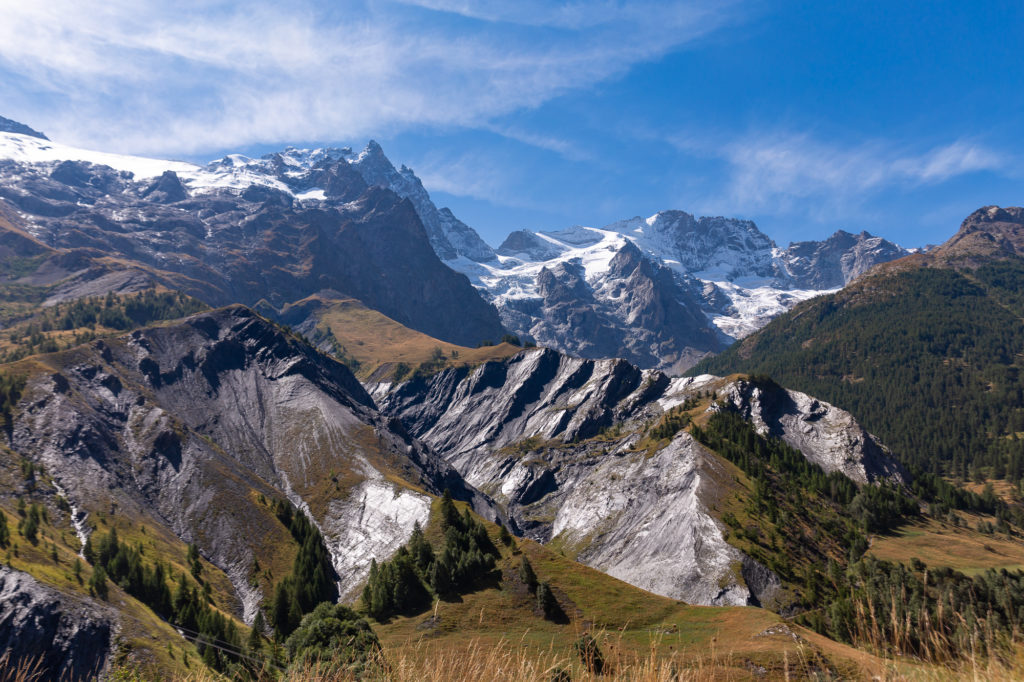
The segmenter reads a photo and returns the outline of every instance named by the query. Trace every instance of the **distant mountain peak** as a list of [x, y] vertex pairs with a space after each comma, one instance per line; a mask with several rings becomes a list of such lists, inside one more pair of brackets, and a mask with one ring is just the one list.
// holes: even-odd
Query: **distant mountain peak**
[[955, 267], [973, 268], [989, 260], [1017, 256], [1024, 256], [1024, 207], [1014, 207], [985, 206], [975, 211], [964, 220], [958, 232], [946, 242], [929, 253], [932, 257]]
[[50, 140], [47, 136], [41, 132], [37, 131], [26, 125], [16, 121], [0, 116], [0, 132], [4, 132], [25, 135], [45, 140]]

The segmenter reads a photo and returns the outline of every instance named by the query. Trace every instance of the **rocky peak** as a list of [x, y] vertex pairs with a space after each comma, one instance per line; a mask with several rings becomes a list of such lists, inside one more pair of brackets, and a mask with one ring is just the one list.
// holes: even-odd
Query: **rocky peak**
[[142, 192], [142, 196], [147, 199], [156, 203], [166, 204], [179, 202], [188, 198], [188, 194], [181, 182], [177, 174], [173, 170], [168, 170], [155, 180]]
[[958, 232], [944, 244], [929, 253], [933, 258], [957, 267], [973, 268], [990, 260], [1024, 255], [1024, 207], [1008, 207], [988, 206], [977, 210], [964, 220]]
[[861, 484], [881, 482], [906, 483], [910, 478], [894, 459], [890, 451], [873, 435], [869, 433], [847, 412], [828, 403], [799, 392], [785, 389], [773, 383], [736, 380], [717, 392], [763, 435], [780, 438], [827, 472], [839, 472]]
[[646, 274], [652, 274], [651, 262], [645, 257], [637, 246], [632, 242], [627, 240], [612, 259], [609, 264], [609, 269], [607, 273], [608, 277], [627, 277], [631, 275], [639, 268], [644, 268]]
[[408, 168], [403, 165], [400, 170], [396, 170], [379, 144], [372, 140], [351, 164], [368, 185], [386, 187], [402, 197], [411, 201], [422, 221], [434, 250], [442, 260], [450, 261], [462, 256], [478, 262], [493, 260], [495, 256], [493, 251], [472, 228], [460, 221], [447, 209], [438, 210], [419, 178]]
[[545, 239], [535, 232], [528, 230], [518, 230], [510, 233], [496, 251], [497, 254], [527, 261], [545, 261], [554, 258], [565, 250]]
[[40, 132], [33, 129], [26, 125], [10, 119], [0, 116], [0, 132], [4, 132], [25, 135], [45, 140], [50, 140], [47, 136]]
[[876, 237], [865, 231], [855, 234], [840, 230], [826, 240], [791, 243], [783, 254], [784, 266], [795, 286], [808, 289], [832, 289], [844, 286], [877, 264], [887, 262], [908, 255], [909, 251], [880, 237]]
[[321, 188], [327, 198], [345, 202], [354, 200], [366, 191], [368, 185], [361, 175], [344, 159], [325, 158], [314, 166], [304, 179], [304, 185], [309, 188], [316, 187]]
[[370, 140], [365, 147], [352, 162], [353, 167], [359, 172], [368, 185], [389, 186], [398, 174], [396, 169], [384, 153], [382, 147], [374, 140]]
[[555, 263], [552, 267], [543, 267], [537, 277], [538, 291], [548, 306], [560, 303], [578, 303], [582, 300], [593, 299], [592, 291], [586, 281], [582, 264], [577, 261]]

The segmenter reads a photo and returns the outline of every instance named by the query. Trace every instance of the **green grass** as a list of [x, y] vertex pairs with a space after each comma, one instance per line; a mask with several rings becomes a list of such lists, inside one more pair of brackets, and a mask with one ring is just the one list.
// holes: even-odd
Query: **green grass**
[[[440, 600], [418, 614], [392, 618], [385, 624], [373, 623], [386, 651], [416, 658], [473, 656], [479, 648], [502, 647], [530, 652], [538, 657], [553, 655], [583, 674], [571, 645], [585, 632], [594, 633], [607, 659], [622, 662], [650, 658], [679, 660], [683, 668], [713, 662], [729, 675], [749, 676], [748, 664], [764, 666], [772, 676], [781, 674], [787, 664], [811, 659], [842, 674], [859, 677], [881, 666], [873, 657], [791, 626], [798, 636], [764, 634], [768, 630], [785, 622], [778, 615], [758, 608], [692, 606], [642, 590], [560, 555], [550, 547], [517, 537], [510, 548], [500, 543], [497, 526], [486, 524], [492, 540], [502, 553], [493, 580], [450, 601]], [[569, 621], [562, 625], [541, 618], [533, 597], [518, 578], [518, 568], [523, 555], [529, 559], [540, 581], [548, 581]], [[431, 521], [424, 532], [435, 547], [442, 541], [435, 502]]]

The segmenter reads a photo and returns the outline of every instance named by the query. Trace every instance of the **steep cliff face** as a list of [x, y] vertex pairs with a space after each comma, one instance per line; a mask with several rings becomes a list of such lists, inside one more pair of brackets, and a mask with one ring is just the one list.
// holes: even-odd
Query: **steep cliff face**
[[[607, 272], [589, 277], [582, 261], [570, 260], [542, 268], [536, 276], [536, 291], [540, 300], [527, 298], [506, 300], [502, 308], [502, 317], [508, 327], [522, 330], [540, 344], [586, 358], [620, 357], [643, 367], [658, 367], [667, 371], [683, 371], [703, 357], [723, 347], [720, 336], [701, 311], [701, 302], [669, 269], [646, 257], [632, 242], [626, 241], [610, 260]], [[539, 249], [541, 244], [531, 245], [527, 237], [515, 240], [514, 247]]]
[[[0, 161], [0, 213], [8, 213], [16, 230], [52, 250], [51, 256], [29, 273], [0, 264], [0, 276], [13, 269], [32, 286], [59, 285], [59, 291], [48, 292], [51, 301], [115, 291], [130, 291], [153, 282], [184, 291], [212, 305], [268, 303], [278, 309], [327, 288], [356, 299], [401, 323], [445, 341], [471, 346], [505, 333], [496, 310], [482, 299], [466, 279], [440, 262], [415, 203], [419, 195], [408, 198], [364, 180], [344, 150], [285, 151], [256, 161], [232, 156], [204, 166], [100, 154], [40, 143], [37, 138], [0, 133], [0, 154], [15, 157]], [[427, 217], [468, 239], [476, 235], [452, 215], [435, 210]], [[80, 262], [74, 269], [63, 268], [57, 260], [72, 256]], [[45, 277], [62, 269], [62, 277]]]
[[804, 453], [807, 458], [828, 472], [836, 471], [859, 483], [872, 483], [880, 481], [908, 482], [908, 475], [895, 461], [890, 451], [875, 437], [858, 424], [850, 413], [800, 392], [787, 390], [776, 385], [758, 385], [748, 381], [735, 381], [718, 393], [730, 403], [763, 435], [779, 437], [788, 444]]
[[371, 140], [366, 147], [351, 163], [351, 167], [359, 173], [367, 185], [384, 187], [411, 201], [422, 221], [434, 250], [441, 259], [448, 261], [462, 257], [481, 262], [494, 260], [495, 253], [472, 228], [456, 218], [448, 208], [437, 208], [419, 179], [412, 170], [403, 165], [400, 170], [396, 170], [379, 145]]
[[713, 507], [737, 489], [729, 466], [682, 431], [665, 444], [649, 438], [650, 427], [669, 409], [702, 400], [711, 410], [730, 404], [765, 434], [781, 437], [828, 471], [841, 471], [859, 482], [898, 478], [902, 474], [884, 449], [845, 413], [803, 395], [756, 389], [749, 381], [706, 376], [674, 380], [658, 371], [642, 370], [622, 360], [591, 361], [568, 357], [550, 350], [534, 350], [472, 369], [447, 370], [431, 378], [371, 388], [382, 411], [400, 417], [413, 434], [442, 453], [469, 481], [504, 506], [517, 527], [530, 537], [565, 547], [582, 561], [647, 590], [702, 604], [773, 603], [780, 581], [772, 572], [727, 544]]
[[822, 290], [841, 288], [877, 264], [895, 260], [909, 254], [909, 251], [889, 241], [865, 232], [853, 234], [840, 230], [824, 241], [809, 241], [793, 243], [785, 250], [782, 260], [784, 269], [795, 285], [801, 288]]
[[69, 596], [42, 584], [26, 573], [0, 566], [0, 651], [7, 655], [4, 664], [11, 672], [23, 665], [29, 669], [38, 662], [40, 678], [75, 682], [95, 679], [107, 668], [112, 643], [117, 627], [117, 613], [111, 608], [80, 596]]
[[275, 520], [264, 499], [285, 497], [307, 511], [324, 535], [343, 595], [352, 591], [365, 577], [370, 559], [387, 557], [410, 535], [414, 522], [426, 522], [432, 494], [448, 488], [493, 519], [487, 500], [469, 487], [453, 469], [376, 410], [372, 401], [348, 369], [289, 337], [245, 307], [232, 307], [47, 357], [28, 381], [13, 432], [12, 449], [45, 466], [75, 505], [89, 512], [114, 506], [122, 513], [144, 517], [168, 528], [183, 541], [196, 543], [203, 555], [227, 574], [236, 590], [238, 612], [251, 620], [264, 593], [253, 579], [254, 560], [273, 550]]

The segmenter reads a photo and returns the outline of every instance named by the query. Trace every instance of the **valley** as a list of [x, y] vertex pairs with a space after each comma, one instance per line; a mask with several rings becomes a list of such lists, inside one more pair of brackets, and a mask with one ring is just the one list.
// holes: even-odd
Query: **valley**
[[515, 232], [496, 250], [446, 208], [437, 208], [412, 169], [393, 167], [380, 146], [285, 150], [254, 159], [233, 153], [204, 166], [85, 151], [19, 129], [0, 133], [0, 555], [0, 628], [4, 673], [39, 662], [42, 679], [311, 679], [330, 670], [344, 678], [479, 679], [500, 668], [508, 679], [656, 679], [925, 678], [985, 668], [994, 677], [1018, 672], [1024, 597], [1020, 357], [1021, 209], [981, 208], [944, 246], [912, 251], [862, 231], [781, 248], [751, 221], [668, 211], [594, 228]]

